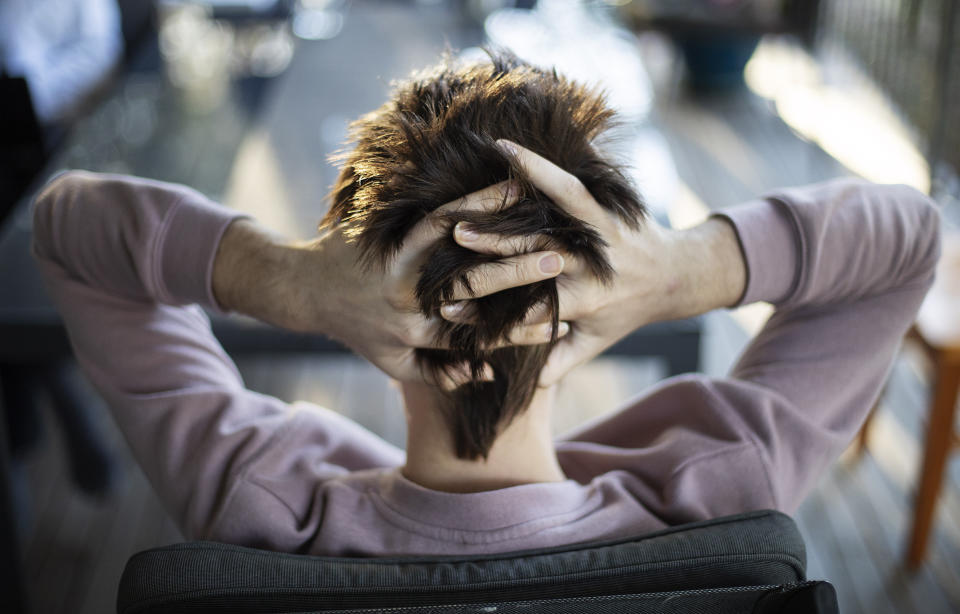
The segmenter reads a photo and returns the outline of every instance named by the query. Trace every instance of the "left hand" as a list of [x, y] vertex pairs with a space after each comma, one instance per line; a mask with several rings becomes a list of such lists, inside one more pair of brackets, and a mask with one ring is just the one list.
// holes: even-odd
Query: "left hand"
[[[563, 274], [557, 278], [560, 306], [559, 318], [570, 323], [573, 331], [555, 347], [541, 374], [540, 382], [543, 387], [555, 383], [574, 367], [591, 359], [637, 328], [654, 322], [688, 317], [733, 304], [742, 293], [745, 277], [744, 265], [734, 230], [720, 219], [711, 219], [691, 229], [680, 231], [663, 228], [650, 219], [633, 230], [615, 215], [604, 210], [577, 178], [533, 152], [510, 142], [501, 141], [501, 145], [515, 157], [528, 179], [557, 205], [596, 229], [607, 244], [607, 256], [616, 273], [610, 283], [602, 283], [573, 255], [563, 254], [565, 262]], [[462, 245], [476, 251], [500, 255], [522, 253], [530, 238], [486, 235], [468, 236], [462, 232], [465, 225], [461, 222], [455, 230], [455, 239]], [[545, 322], [548, 316], [543, 309], [532, 309], [525, 322], [529, 325]], [[452, 321], [469, 322], [472, 316], [468, 305], [458, 314], [441, 314]]]

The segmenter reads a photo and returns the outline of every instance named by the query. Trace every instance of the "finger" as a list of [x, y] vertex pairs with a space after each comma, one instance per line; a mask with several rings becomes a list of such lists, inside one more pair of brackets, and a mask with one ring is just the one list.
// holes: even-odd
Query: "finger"
[[[476, 309], [473, 302], [466, 300], [443, 304], [440, 309], [440, 314], [442, 318], [448, 321], [456, 323], [471, 324], [477, 321]], [[528, 311], [523, 320], [521, 326], [528, 326], [540, 324], [545, 324], [552, 321], [552, 317], [549, 308], [546, 304], [541, 302], [537, 304]]]
[[589, 192], [577, 178], [539, 155], [508, 140], [500, 139], [496, 143], [516, 160], [530, 181], [553, 201], [567, 212], [591, 224], [598, 225], [605, 220], [604, 212]]
[[[553, 329], [552, 323], [546, 323], [527, 326], [522, 325], [515, 328], [508, 334], [507, 338], [489, 346], [485, 349], [491, 350], [509, 346], [515, 346], [538, 345], [547, 343], [551, 340]], [[557, 337], [561, 338], [568, 334], [571, 326], [566, 322], [560, 322], [557, 327]]]
[[449, 223], [445, 217], [446, 214], [457, 211], [476, 211], [480, 212], [493, 211], [508, 207], [516, 203], [519, 196], [519, 189], [514, 181], [503, 181], [445, 204], [439, 207], [424, 217], [408, 234], [404, 241], [404, 250], [411, 252], [419, 252], [425, 249], [450, 232]]
[[472, 303], [468, 301], [457, 301], [442, 305], [440, 309], [440, 314], [443, 319], [456, 323], [471, 323], [475, 321], [476, 311]]
[[549, 322], [552, 320], [552, 314], [549, 305], [545, 302], [539, 302], [530, 309], [529, 309], [523, 320], [523, 325], [530, 325], [541, 324]]
[[438, 347], [438, 340], [441, 320], [435, 316], [425, 317], [418, 313], [401, 321], [400, 326], [403, 332], [398, 334], [399, 341], [403, 346], [411, 348], [434, 349]]
[[527, 236], [506, 236], [494, 234], [478, 233], [472, 229], [467, 222], [458, 222], [454, 228], [454, 237], [458, 244], [473, 251], [505, 257], [535, 251], [537, 243], [541, 243], [539, 235]]
[[467, 272], [467, 284], [459, 283], [455, 285], [452, 300], [457, 301], [486, 296], [506, 289], [549, 279], [557, 276], [562, 272], [564, 264], [562, 256], [555, 252], [535, 252], [480, 265]]
[[[476, 310], [473, 303], [469, 300], [459, 300], [441, 305], [440, 314], [443, 319], [456, 323], [472, 323], [476, 321]], [[558, 291], [560, 310], [558, 315], [559, 319], [569, 321], [578, 319], [582, 314], [578, 306], [576, 297], [571, 290], [559, 284]], [[539, 302], [529, 309], [525, 315], [522, 324], [526, 326], [550, 322], [553, 318], [550, 308], [546, 302]], [[567, 260], [565, 260], [565, 270]]]
[[444, 214], [463, 211], [484, 212], [494, 212], [510, 206], [517, 202], [520, 194], [519, 187], [515, 181], [506, 180], [487, 187], [445, 204], [435, 210], [435, 213]]

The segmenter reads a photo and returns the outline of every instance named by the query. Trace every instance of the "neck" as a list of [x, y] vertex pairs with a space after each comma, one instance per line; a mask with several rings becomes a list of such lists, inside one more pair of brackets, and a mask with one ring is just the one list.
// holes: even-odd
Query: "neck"
[[448, 426], [441, 412], [436, 390], [423, 384], [402, 383], [402, 389], [406, 412], [408, 430], [407, 445], [407, 461], [401, 473], [408, 479], [429, 489], [451, 492], [474, 492], [504, 488], [529, 483], [562, 481], [566, 479], [556, 459], [551, 430], [551, 412], [555, 395], [554, 388], [538, 390], [529, 408], [502, 431], [495, 441], [486, 459], [467, 460], [456, 457]]

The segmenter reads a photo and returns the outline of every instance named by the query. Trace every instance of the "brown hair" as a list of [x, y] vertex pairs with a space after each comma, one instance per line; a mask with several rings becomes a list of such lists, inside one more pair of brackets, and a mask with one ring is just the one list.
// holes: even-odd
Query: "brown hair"
[[[578, 178], [601, 206], [635, 229], [647, 213], [642, 201], [617, 167], [601, 156], [591, 143], [611, 127], [614, 115], [598, 93], [549, 71], [531, 66], [504, 52], [490, 52], [491, 62], [458, 68], [448, 57], [439, 67], [397, 85], [389, 102], [351, 124], [350, 141], [355, 147], [338, 158], [344, 163], [331, 194], [331, 207], [320, 227], [347, 224], [347, 235], [358, 242], [367, 265], [384, 265], [398, 252], [407, 233], [425, 216], [444, 204], [510, 177], [520, 184], [519, 202], [492, 213], [461, 212], [445, 215], [451, 225], [467, 220], [478, 232], [537, 238], [532, 251], [557, 250], [581, 259], [600, 280], [609, 281], [613, 271], [604, 253], [605, 243], [594, 229], [554, 204], [525, 178], [519, 166], [497, 146], [496, 139], [508, 139], [534, 151]], [[475, 324], [455, 324], [442, 320], [440, 335], [450, 350], [416, 350], [424, 370], [435, 375], [465, 363], [471, 368], [472, 380], [449, 393], [445, 411], [458, 458], [486, 457], [498, 433], [529, 405], [538, 383], [539, 374], [557, 340], [556, 335], [543, 345], [510, 347], [489, 351], [482, 349], [518, 325], [533, 306], [546, 303], [556, 331], [558, 316], [557, 282], [551, 279], [475, 299]], [[441, 305], [451, 299], [455, 282], [467, 283], [467, 271], [498, 258], [462, 248], [450, 234], [432, 246], [415, 291], [422, 314], [438, 317]], [[483, 381], [484, 364], [492, 366], [494, 381]]]

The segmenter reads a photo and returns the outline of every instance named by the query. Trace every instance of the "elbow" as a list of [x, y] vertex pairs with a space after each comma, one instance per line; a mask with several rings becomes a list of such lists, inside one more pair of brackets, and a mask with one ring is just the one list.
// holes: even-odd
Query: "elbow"
[[915, 237], [915, 274], [917, 278], [928, 280], [928, 285], [932, 284], [935, 270], [941, 254], [941, 218], [939, 208], [935, 201], [914, 189], [917, 226]]
[[74, 170], [63, 170], [53, 175], [36, 196], [34, 202], [34, 217], [36, 221], [39, 211], [48, 211], [57, 206], [57, 203], [70, 199], [80, 191], [88, 180], [89, 172]]
[[894, 246], [896, 259], [895, 276], [902, 284], [931, 286], [941, 251], [940, 211], [935, 201], [915, 188], [901, 184], [899, 185], [879, 185], [873, 186], [880, 201], [886, 203], [892, 224], [889, 228], [896, 240], [890, 245]]
[[69, 170], [60, 172], [52, 177], [36, 196], [32, 206], [32, 252], [36, 259], [55, 259], [56, 249], [55, 240], [64, 224], [61, 220], [65, 210], [83, 188], [86, 172]]

